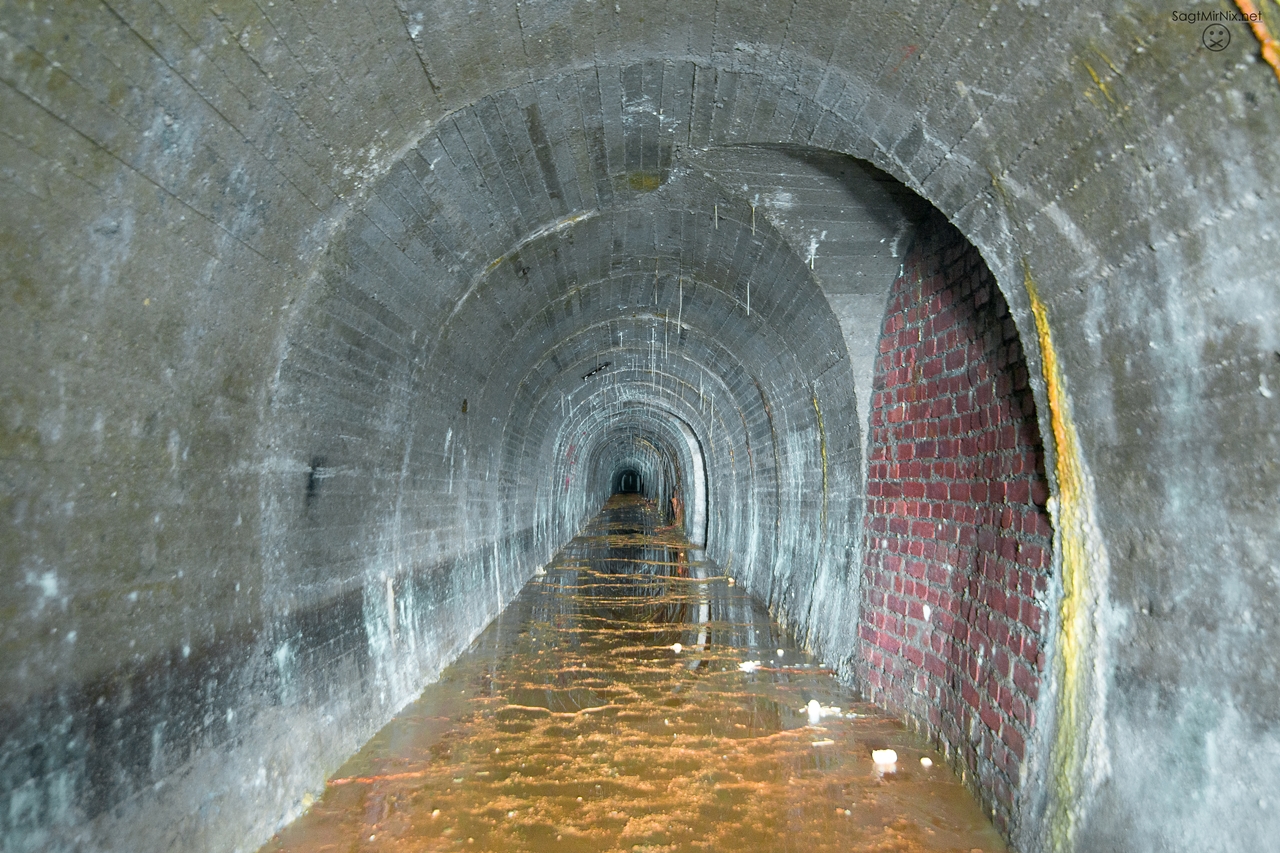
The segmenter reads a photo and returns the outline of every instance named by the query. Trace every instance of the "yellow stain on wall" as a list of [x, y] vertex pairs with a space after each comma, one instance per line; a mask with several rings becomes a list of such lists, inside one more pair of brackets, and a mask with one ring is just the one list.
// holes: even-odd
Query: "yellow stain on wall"
[[1052, 793], [1048, 822], [1050, 850], [1072, 851], [1077, 808], [1087, 784], [1093, 695], [1090, 679], [1097, 637], [1091, 614], [1102, 591], [1091, 587], [1103, 581], [1100, 563], [1105, 560], [1094, 522], [1092, 490], [1086, 476], [1078, 434], [1071, 415], [1060, 363], [1049, 324], [1046, 306], [1040, 298], [1028, 262], [1024, 259], [1024, 280], [1038, 335], [1056, 453], [1056, 477], [1058, 486], [1056, 528], [1063, 591], [1056, 662], [1059, 686], [1056, 735], [1051, 754]]
[[1087, 62], [1083, 62], [1084, 66], [1087, 70], [1095, 85], [1101, 92], [1109, 103], [1115, 105], [1116, 101], [1106, 84], [1092, 66]]

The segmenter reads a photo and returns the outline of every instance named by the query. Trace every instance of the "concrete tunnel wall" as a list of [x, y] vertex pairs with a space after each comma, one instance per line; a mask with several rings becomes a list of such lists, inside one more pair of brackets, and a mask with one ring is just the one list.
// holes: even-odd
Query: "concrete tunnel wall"
[[[759, 205], [731, 167], [737, 146], [790, 146], [863, 158], [932, 202], [983, 255], [1019, 332], [1045, 449], [1055, 553], [1045, 594], [1047, 659], [1022, 797], [1009, 808], [1009, 832], [1020, 850], [1260, 850], [1280, 827], [1271, 798], [1280, 787], [1280, 675], [1277, 671], [1280, 315], [1275, 279], [1280, 88], [1242, 25], [1224, 53], [1203, 51], [1192, 29], [1138, 3], [1085, 3], [1068, 9], [801, 3], [471, 5], [410, 1], [391, 4], [125, 4], [5, 8], [2, 23], [4, 244], [0, 319], [4, 726], [0, 819], [8, 848], [249, 849], [296, 812], [333, 768], [454, 655], [596, 506], [605, 469], [634, 451], [604, 449], [563, 488], [573, 430], [602, 442], [601, 409], [656, 408], [687, 424], [705, 453], [708, 549], [847, 675], [856, 671], [863, 551], [859, 377], [870, 376], [880, 315], [865, 308], [877, 283], [843, 302], [822, 229], [785, 204]], [[826, 218], [840, 220], [848, 186], [828, 186]], [[665, 455], [682, 459], [679, 441], [654, 429]], [[600, 358], [614, 372], [583, 380]]]

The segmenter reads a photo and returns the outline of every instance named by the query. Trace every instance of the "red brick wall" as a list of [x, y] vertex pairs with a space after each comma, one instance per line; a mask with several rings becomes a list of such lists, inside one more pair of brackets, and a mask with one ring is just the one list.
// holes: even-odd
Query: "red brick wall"
[[1020, 341], [1004, 300], [980, 256], [955, 229], [937, 216], [925, 223], [892, 290], [882, 328], [872, 404], [860, 664], [869, 698], [894, 712], [910, 714], [945, 744], [972, 776], [1003, 829], [1009, 824], [1044, 667], [1041, 645], [1046, 616], [1043, 602], [1051, 565], [1051, 535], [1041, 442]]

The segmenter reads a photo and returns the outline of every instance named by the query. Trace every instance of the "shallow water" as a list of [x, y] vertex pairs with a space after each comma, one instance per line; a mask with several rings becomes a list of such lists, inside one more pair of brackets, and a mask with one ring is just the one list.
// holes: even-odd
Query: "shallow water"
[[[264, 847], [263, 851], [629, 851], [637, 853], [676, 851], [1003, 851], [1007, 849], [972, 797], [923, 740], [865, 704], [790, 640], [764, 610], [670, 528], [658, 527], [656, 509], [635, 497], [616, 496], [592, 525], [535, 578], [466, 652], [334, 776], [320, 801]], [[872, 750], [895, 749], [898, 760], [891, 768], [873, 764]]]

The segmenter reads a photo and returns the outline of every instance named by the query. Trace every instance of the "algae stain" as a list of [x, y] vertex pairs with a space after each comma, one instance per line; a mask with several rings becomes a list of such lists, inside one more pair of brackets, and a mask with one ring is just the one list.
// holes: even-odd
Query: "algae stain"
[[658, 189], [662, 185], [664, 178], [662, 172], [648, 171], [632, 171], [627, 174], [627, 182], [630, 189], [640, 192], [651, 192]]
[[1086, 60], [1083, 64], [1098, 89], [1104, 96], [1109, 103], [1113, 105], [1117, 103], [1106, 84], [1092, 66]]
[[1095, 522], [1093, 490], [1085, 468], [1078, 434], [1070, 412], [1070, 405], [1044, 302], [1040, 298], [1028, 263], [1024, 257], [1024, 280], [1039, 340], [1052, 432], [1056, 447], [1056, 473], [1059, 493], [1055, 528], [1063, 591], [1056, 663], [1059, 685], [1056, 733], [1051, 753], [1051, 804], [1048, 819], [1050, 850], [1063, 851], [1072, 850], [1079, 804], [1085, 795], [1091, 766], [1100, 761], [1104, 746], [1090, 734], [1100, 717], [1101, 691], [1089, 681], [1092, 660], [1098, 652], [1098, 630], [1093, 617], [1100, 605], [1107, 558]]

